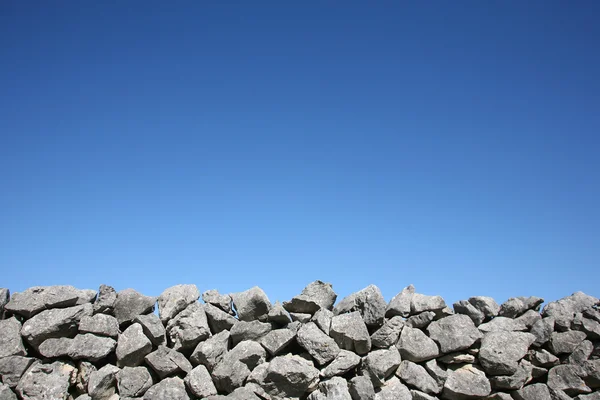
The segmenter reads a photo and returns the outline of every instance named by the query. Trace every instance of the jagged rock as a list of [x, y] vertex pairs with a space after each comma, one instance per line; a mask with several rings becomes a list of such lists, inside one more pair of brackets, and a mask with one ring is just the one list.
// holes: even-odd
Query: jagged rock
[[262, 387], [272, 396], [276, 398], [285, 398], [300, 397], [313, 390], [317, 387], [319, 380], [319, 371], [308, 361], [297, 355], [287, 355], [275, 357], [269, 362], [268, 367], [264, 372], [264, 379]]
[[470, 364], [465, 365], [449, 371], [448, 377], [443, 388], [443, 393], [445, 399], [452, 400], [475, 399], [483, 399], [491, 393], [491, 388], [490, 383], [483, 371]]
[[539, 320], [532, 325], [530, 332], [536, 336], [534, 343], [535, 346], [540, 346], [544, 344], [549, 341], [554, 330], [555, 321], [553, 317], [546, 317], [540, 320]]
[[123, 397], [141, 397], [153, 384], [153, 380], [151, 375], [147, 368], [142, 366], [137, 367], [125, 367], [119, 371], [116, 377], [117, 379], [117, 385], [119, 394]]
[[201, 364], [207, 367], [208, 371], [212, 371], [229, 349], [230, 335], [229, 331], [223, 331], [198, 344], [190, 357], [190, 361], [195, 365]]
[[117, 343], [114, 339], [107, 337], [102, 337], [87, 333], [78, 335], [74, 338], [51, 338], [46, 340], [39, 346], [38, 350], [43, 356], [51, 358], [62, 357], [68, 357], [76, 360], [83, 359], [96, 362], [106, 357], [115, 350]]
[[69, 395], [69, 388], [74, 382], [77, 374], [77, 370], [73, 365], [58, 361], [51, 364], [36, 363], [29, 369], [24, 374], [16, 387], [16, 392], [22, 400], [67, 400]]
[[351, 396], [352, 400], [374, 400], [375, 394], [374, 387], [369, 377], [363, 376], [357, 376], [352, 378], [349, 382], [349, 392]]
[[198, 365], [188, 374], [184, 380], [185, 383], [194, 396], [202, 398], [217, 394], [216, 388], [208, 371], [204, 365]]
[[234, 313], [231, 306], [232, 302], [231, 296], [226, 294], [220, 294], [215, 288], [211, 290], [205, 291], [202, 295], [202, 299], [205, 303], [210, 304], [231, 315], [234, 315]]
[[30, 366], [34, 363], [35, 359], [33, 358], [21, 356], [9, 356], [5, 357], [0, 357], [0, 375], [4, 384], [6, 384], [12, 388], [16, 386], [21, 377]]
[[583, 317], [583, 314], [580, 313], [576, 314], [572, 324], [573, 329], [585, 332], [588, 338], [594, 340], [600, 340], [600, 322], [596, 321], [596, 320]]
[[183, 285], [176, 285], [164, 290], [157, 300], [160, 320], [165, 324], [171, 319], [175, 317], [178, 313], [186, 309], [188, 305], [198, 300], [201, 294], [195, 284], [185, 284]]
[[484, 296], [473, 296], [468, 299], [468, 302], [481, 312], [482, 312], [485, 318], [491, 318], [497, 316], [500, 309], [500, 307], [497, 303], [492, 297]]
[[568, 364], [581, 364], [588, 360], [594, 349], [593, 343], [589, 340], [585, 340], [580, 343], [570, 355], [567, 359]]
[[22, 292], [14, 293], [4, 308], [8, 311], [12, 313], [21, 315], [26, 318], [30, 318], [44, 310], [56, 308], [64, 308], [91, 302], [96, 296], [96, 291], [92, 290], [80, 290], [70, 286], [62, 285], [64, 286], [40, 286], [32, 287]]
[[212, 372], [213, 381], [218, 390], [230, 393], [235, 389], [242, 386], [252, 370], [258, 365], [266, 361], [266, 352], [262, 346], [258, 343], [253, 341], [243, 341], [236, 345], [231, 351], [227, 352], [216, 366]]
[[333, 317], [333, 312], [327, 309], [323, 308], [316, 312], [313, 316], [312, 320], [325, 334], [329, 335], [330, 331], [331, 321]]
[[591, 393], [591, 389], [587, 386], [585, 382], [578, 374], [580, 370], [576, 367], [571, 365], [559, 365], [550, 369], [548, 373], [547, 384], [550, 389], [563, 391], [570, 396], [575, 396], [579, 394]]
[[339, 375], [342, 375], [354, 368], [360, 364], [361, 360], [360, 356], [359, 356], [353, 352], [346, 350], [341, 350], [338, 354], [335, 359], [320, 372], [320, 376], [324, 378], [328, 378]]
[[230, 333], [233, 345], [234, 346], [240, 342], [246, 340], [251, 340], [258, 341], [262, 337], [272, 331], [272, 325], [269, 323], [264, 323], [257, 320], [251, 321], [239, 321], [231, 328]]
[[394, 376], [389, 379], [381, 389], [381, 390], [374, 395], [374, 400], [412, 400], [412, 395], [407, 387], [399, 381], [401, 380]]
[[549, 367], [557, 365], [560, 363], [560, 360], [555, 356], [546, 350], [542, 349], [540, 350], [530, 350], [528, 354], [531, 362], [535, 365], [543, 367]]
[[177, 351], [161, 345], [157, 350], [149, 354], [145, 357], [145, 361], [156, 373], [159, 377], [161, 379], [180, 372], [189, 373], [193, 368], [190, 362], [185, 357], [185, 356]]
[[525, 327], [525, 329], [529, 330], [534, 324], [542, 319], [541, 315], [537, 311], [531, 310], [529, 310], [517, 318], [515, 320], [516, 323]]
[[190, 304], [167, 323], [166, 330], [169, 344], [174, 350], [181, 351], [185, 351], [192, 350], [196, 347], [198, 343], [208, 338], [211, 334], [206, 314], [202, 305], [196, 301]]
[[209, 326], [212, 333], [215, 334], [225, 330], [230, 330], [238, 321], [236, 318], [215, 306], [211, 304], [204, 304], [204, 310], [206, 314]]
[[436, 313], [432, 311], [428, 311], [409, 317], [406, 321], [406, 325], [415, 328], [423, 329], [427, 327], [436, 317]]
[[348, 387], [348, 382], [344, 379], [340, 377], [334, 377], [327, 381], [320, 382], [317, 390], [313, 392], [309, 395], [307, 400], [352, 400]]
[[312, 314], [302, 313], [294, 313], [290, 312], [289, 314], [293, 322], [298, 322], [303, 323], [301, 324], [307, 323], [311, 320], [312, 316]]
[[438, 361], [445, 364], [461, 364], [468, 363], [473, 364], [475, 361], [475, 356], [471, 354], [455, 353], [450, 353], [443, 356], [437, 358], [437, 362]]
[[140, 324], [142, 328], [144, 333], [150, 340], [154, 346], [158, 346], [166, 343], [166, 331], [159, 317], [155, 314], [148, 314], [144, 315], [139, 315], [134, 319], [134, 323]]
[[600, 303], [600, 300], [594, 297], [587, 295], [582, 292], [576, 292], [570, 296], [554, 302], [548, 303], [544, 308], [542, 314], [543, 317], [555, 317], [555, 326], [557, 330], [562, 331], [569, 330], [576, 314], [581, 312], [588, 308]]
[[439, 398], [427, 394], [417, 390], [411, 389], [410, 392], [412, 396], [412, 400], [436, 400]]
[[409, 387], [413, 387], [422, 392], [430, 394], [436, 394], [440, 393], [442, 388], [434, 378], [429, 374], [425, 368], [420, 365], [414, 363], [407, 360], [403, 360], [396, 372], [396, 376], [398, 376], [402, 382], [406, 383]]
[[333, 290], [331, 284], [317, 280], [306, 286], [302, 291], [300, 295], [294, 297], [291, 301], [283, 303], [283, 307], [289, 312], [314, 314], [320, 309], [326, 309], [331, 310], [337, 298], [336, 294]]
[[446, 308], [445, 302], [441, 296], [432, 296], [414, 293], [411, 300], [411, 315], [418, 314], [427, 311], [432, 311], [436, 312]]
[[311, 322], [300, 327], [297, 334], [297, 343], [304, 348], [319, 365], [323, 365], [333, 360], [338, 354], [340, 350], [334, 339], [326, 335], [323, 331], [319, 329], [315, 323]]
[[484, 337], [467, 315], [457, 314], [432, 322], [427, 329], [430, 338], [439, 344], [442, 353], [448, 353], [466, 349], [472, 346], [477, 341]]
[[26, 351], [21, 336], [22, 324], [14, 317], [4, 320], [0, 320], [0, 357], [17, 356], [26, 356]]
[[371, 335], [371, 342], [373, 347], [380, 348], [387, 348], [397, 343], [401, 332], [405, 324], [404, 320], [399, 316], [395, 316], [385, 322], [383, 326], [376, 331]]
[[521, 297], [511, 298], [501, 305], [499, 310], [498, 315], [509, 318], [516, 318], [520, 316], [529, 310], [534, 310], [539, 311], [539, 308], [544, 301], [544, 299], [534, 296], [529, 297]]
[[435, 359], [426, 362], [424, 365], [425, 368], [432, 378], [436, 381], [437, 385], [441, 388], [443, 387], [448, 376], [448, 373], [446, 369], [441, 367], [440, 366]]
[[271, 304], [267, 296], [262, 289], [256, 286], [243, 292], [230, 294], [231, 295], [236, 312], [237, 310], [238, 319], [242, 321], [250, 321], [258, 319], [265, 319], [271, 307]]
[[556, 332], [552, 333], [549, 345], [550, 350], [553, 354], [558, 355], [568, 353], [572, 353], [583, 340], [585, 340], [586, 336], [585, 332], [575, 331], [569, 331], [565, 332]]
[[[283, 351], [293, 342], [296, 337], [296, 332], [290, 329], [283, 328], [271, 331], [257, 341], [266, 349], [271, 356], [275, 356], [280, 354]], [[331, 340], [333, 339], [327, 338]]]
[[93, 313], [95, 314], [99, 313], [112, 314], [114, 311], [114, 304], [117, 297], [117, 293], [113, 287], [101, 284], [99, 288], [98, 295], [93, 305]]
[[582, 315], [587, 318], [600, 322], [600, 311], [597, 306], [591, 306], [593, 307], [588, 307], [582, 311]]
[[394, 296], [388, 305], [386, 311], [386, 317], [390, 318], [394, 316], [408, 317], [410, 315], [411, 311], [412, 296], [413, 296], [415, 292], [415, 287], [412, 285], [407, 286], [401, 292]]
[[138, 316], [153, 313], [157, 298], [146, 296], [132, 289], [125, 289], [117, 293], [117, 297], [114, 303], [114, 313], [120, 325], [134, 320]]
[[9, 289], [5, 288], [0, 288], [0, 320], [3, 320], [5, 317], [5, 313], [4, 309], [6, 304], [9, 302], [10, 298], [10, 293]]
[[478, 309], [467, 300], [461, 300], [453, 304], [453, 307], [456, 313], [467, 315], [473, 321], [475, 325], [479, 325], [485, 320], [485, 316], [483, 312]]
[[517, 390], [521, 389], [524, 385], [532, 380], [532, 376], [533, 366], [529, 362], [522, 360], [519, 364], [517, 370], [514, 374], [510, 375], [505, 375], [493, 376], [489, 379], [494, 390]]
[[360, 355], [363, 355], [369, 352], [371, 348], [371, 343], [369, 333], [364, 321], [359, 312], [355, 311], [350, 313], [333, 316], [330, 329], [330, 335], [335, 341], [340, 348], [352, 351]]
[[88, 393], [93, 399], [104, 400], [108, 399], [111, 396], [116, 393], [117, 374], [119, 373], [120, 369], [108, 363], [107, 365], [98, 370], [91, 373], [88, 383]]
[[149, 388], [144, 395], [143, 400], [190, 400], [186, 390], [184, 382], [180, 377], [171, 377], [163, 380]]
[[383, 325], [386, 308], [387, 305], [379, 288], [374, 285], [369, 285], [369, 286], [361, 290], [346, 297], [336, 305], [333, 311], [334, 315], [338, 315], [358, 311], [362, 317], [366, 325], [376, 327]]
[[269, 311], [267, 315], [267, 320], [270, 322], [282, 325], [285, 325], [291, 322], [291, 319], [289, 314], [280, 302], [276, 301], [275, 303]]
[[[17, 400], [17, 396], [16, 395], [7, 384], [0, 383], [0, 400]], [[0, 309], [0, 313], [1, 315], [1, 311]]]
[[583, 372], [580, 374], [585, 377], [586, 384], [590, 387], [596, 389], [600, 389], [600, 359], [595, 359], [591, 360], [584, 361], [580, 366], [579, 372]]
[[99, 313], [92, 316], [85, 316], [81, 318], [78, 328], [80, 333], [91, 333], [102, 336], [117, 337], [119, 333], [119, 325], [117, 319], [111, 315]]
[[25, 322], [21, 330], [21, 334], [35, 349], [44, 341], [51, 338], [72, 337], [76, 335], [78, 331], [78, 325], [81, 318], [92, 315], [93, 309], [90, 303], [67, 308], [45, 310], [36, 315]]
[[534, 342], [535, 338], [532, 334], [520, 332], [513, 332], [499, 331], [486, 333], [482, 340], [479, 355], [479, 361], [487, 373], [491, 375], [510, 375], [515, 373], [518, 367], [518, 363], [527, 353], [529, 346]]
[[117, 366], [122, 368], [126, 366], [133, 367], [140, 365], [143, 361], [145, 356], [152, 351], [152, 344], [149, 339], [145, 336], [141, 324], [135, 323], [127, 328], [118, 338], [116, 350]]
[[85, 361], [79, 361], [77, 364], [77, 368], [75, 380], [74, 387], [71, 388], [71, 391], [75, 390], [75, 392], [80, 393], [87, 393], [88, 387], [89, 378], [93, 372], [97, 371], [97, 369], [92, 363]]
[[259, 397], [250, 389], [244, 386], [236, 389], [226, 397], [227, 399], [232, 400], [263, 400]]
[[417, 362], [427, 361], [438, 356], [439, 354], [439, 350], [438, 346], [431, 338], [427, 337], [423, 331], [405, 326], [400, 334], [400, 338], [396, 346], [397, 346], [400, 351], [401, 357], [410, 361]]
[[529, 385], [515, 392], [512, 396], [517, 400], [553, 400], [550, 393], [549, 388], [545, 384], [541, 383], [537, 383], [535, 384]]
[[524, 323], [515, 319], [499, 316], [494, 318], [490, 321], [482, 324], [478, 326], [479, 330], [484, 333], [491, 332], [506, 331], [510, 332], [515, 331], [526, 331], [527, 329]]
[[379, 387], [383, 386], [386, 379], [393, 375], [400, 364], [401, 361], [399, 352], [397, 348], [393, 347], [389, 349], [382, 349], [373, 351], [363, 358], [361, 364], [361, 369], [364, 375], [369, 376], [372, 381], [374, 386]]

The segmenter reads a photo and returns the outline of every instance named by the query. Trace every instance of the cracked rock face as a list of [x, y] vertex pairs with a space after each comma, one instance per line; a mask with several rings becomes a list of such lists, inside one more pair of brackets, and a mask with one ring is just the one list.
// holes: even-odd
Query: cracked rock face
[[13, 294], [9, 302], [4, 306], [5, 310], [22, 316], [26, 318], [30, 318], [44, 310], [56, 308], [65, 308], [74, 306], [79, 304], [90, 303], [95, 299], [97, 293], [93, 290], [81, 290], [77, 289], [72, 286], [38, 286], [27, 289], [23, 292]]
[[38, 363], [33, 366], [23, 375], [15, 390], [22, 400], [55, 399], [67, 399], [69, 395], [69, 390], [75, 379], [77, 371], [73, 365], [58, 361], [51, 364], [46, 364]]
[[332, 290], [332, 285], [321, 281], [314, 281], [304, 288], [300, 295], [294, 297], [291, 301], [283, 303], [283, 307], [289, 312], [298, 313], [313, 314], [322, 309], [331, 310], [337, 297], [336, 293]]

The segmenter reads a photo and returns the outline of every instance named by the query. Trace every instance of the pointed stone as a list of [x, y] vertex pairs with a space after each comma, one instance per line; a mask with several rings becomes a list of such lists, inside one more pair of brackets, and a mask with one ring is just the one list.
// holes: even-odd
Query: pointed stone
[[256, 286], [246, 291], [232, 294], [233, 304], [237, 313], [239, 321], [250, 321], [258, 319], [266, 319], [266, 318], [271, 307], [271, 304], [267, 296], [262, 289]]
[[313, 314], [320, 309], [326, 309], [331, 310], [337, 297], [336, 293], [333, 290], [331, 284], [317, 280], [306, 286], [302, 291], [300, 295], [294, 297], [291, 301], [283, 303], [283, 307], [289, 312], [300, 313]]
[[358, 311], [362, 317], [367, 326], [376, 327], [383, 325], [387, 305], [379, 288], [374, 285], [369, 285], [369, 286], [344, 298], [333, 310], [334, 315], [338, 315]]
[[117, 293], [117, 297], [114, 304], [114, 314], [120, 324], [133, 321], [139, 315], [149, 314], [153, 312], [157, 298], [143, 295], [133, 289], [126, 289]]
[[158, 305], [160, 320], [165, 324], [171, 319], [175, 317], [178, 313], [182, 311], [190, 304], [198, 300], [200, 296], [200, 293], [195, 284], [186, 284], [184, 285], [177, 285], [164, 290], [162, 294], [158, 297]]

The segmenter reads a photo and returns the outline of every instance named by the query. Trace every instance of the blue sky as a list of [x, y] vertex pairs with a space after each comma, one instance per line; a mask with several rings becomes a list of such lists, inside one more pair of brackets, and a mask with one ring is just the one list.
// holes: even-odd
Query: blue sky
[[512, 296], [537, 295], [552, 301], [578, 290], [600, 297], [597, 281], [600, 252], [600, 100], [599, 3], [595, 1], [421, 2], [253, 2], [65, 1], [32, 3], [9, 0], [0, 3], [0, 285], [17, 292], [34, 285], [68, 284], [93, 289], [104, 283], [156, 295], [173, 284], [186, 283], [233, 293], [259, 284], [273, 301], [289, 299], [315, 278], [331, 282], [340, 298], [374, 282], [388, 299], [412, 282], [420, 293], [443, 295], [449, 303], [475, 295], [491, 295], [501, 302]]

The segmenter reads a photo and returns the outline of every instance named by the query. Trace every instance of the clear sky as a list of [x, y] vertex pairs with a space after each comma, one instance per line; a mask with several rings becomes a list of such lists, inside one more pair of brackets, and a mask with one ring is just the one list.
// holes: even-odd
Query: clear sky
[[201, 291], [213, 288], [229, 293], [260, 285], [273, 301], [289, 299], [315, 278], [331, 282], [340, 297], [374, 283], [388, 300], [410, 282], [423, 294], [441, 294], [449, 303], [475, 295], [491, 295], [501, 302], [512, 296], [536, 295], [552, 301], [580, 290], [599, 297], [600, 223], [600, 3], [596, 1], [368, 1], [330, 2], [230, 1], [72, 1], [36, 2], [5, 0], [0, 3], [0, 285], [17, 292], [34, 285], [71, 284], [81, 288], [96, 288], [102, 283], [155, 295], [175, 283], [196, 283]]

